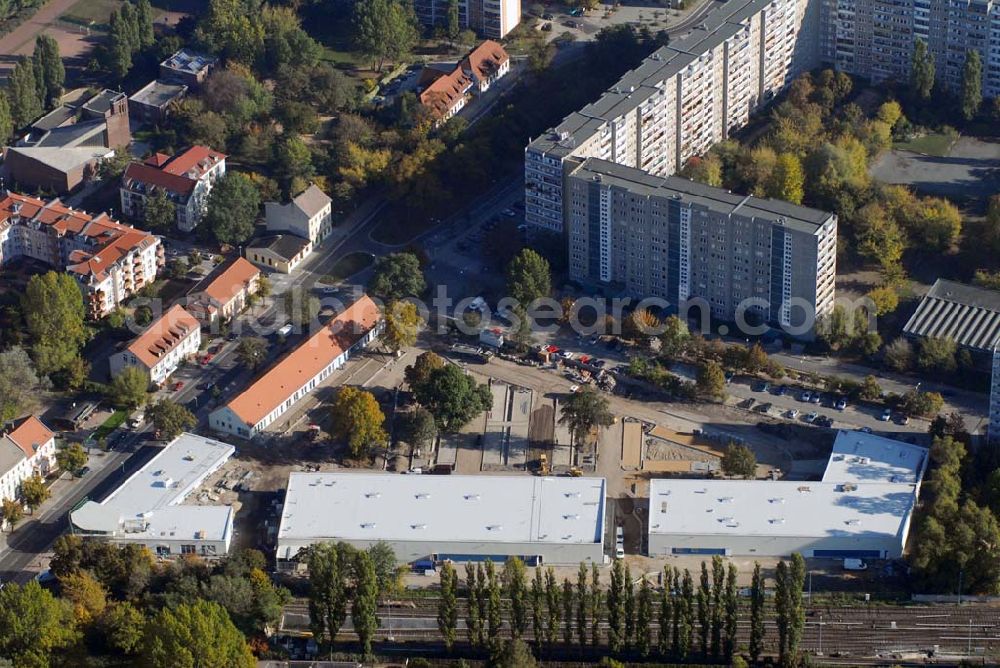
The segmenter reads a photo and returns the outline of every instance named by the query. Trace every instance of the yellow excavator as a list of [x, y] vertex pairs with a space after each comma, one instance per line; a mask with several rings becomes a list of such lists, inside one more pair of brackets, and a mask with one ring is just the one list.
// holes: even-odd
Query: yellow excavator
[[544, 476], [550, 474], [550, 468], [548, 463], [547, 454], [541, 454], [539, 460], [539, 466], [538, 470], [539, 474]]

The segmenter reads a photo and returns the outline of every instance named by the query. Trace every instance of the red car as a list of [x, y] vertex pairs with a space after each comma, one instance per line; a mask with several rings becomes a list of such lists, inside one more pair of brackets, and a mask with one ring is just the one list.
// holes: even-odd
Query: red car
[[178, 381], [173, 384], [172, 389], [172, 390], [176, 392], [183, 388], [184, 384], [184, 382], [182, 381]]
[[206, 353], [202, 358], [201, 364], [206, 365], [210, 363], [214, 357], [214, 353]]

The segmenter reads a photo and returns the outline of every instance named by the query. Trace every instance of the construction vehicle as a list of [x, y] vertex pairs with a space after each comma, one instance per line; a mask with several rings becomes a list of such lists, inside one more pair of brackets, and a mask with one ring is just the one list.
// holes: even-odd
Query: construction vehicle
[[550, 469], [547, 458], [547, 454], [541, 454], [539, 460], [539, 470], [538, 468], [539, 475], [547, 475], [550, 473]]
[[568, 474], [569, 477], [582, 477], [583, 473], [581, 469], [577, 467], [573, 467], [569, 469]]

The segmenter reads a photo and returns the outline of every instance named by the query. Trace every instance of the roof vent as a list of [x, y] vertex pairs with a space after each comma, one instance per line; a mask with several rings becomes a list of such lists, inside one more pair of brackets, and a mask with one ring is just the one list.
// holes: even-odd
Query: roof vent
[[853, 483], [845, 483], [841, 485], [841, 492], [852, 492], [857, 490], [858, 486]]
[[732, 497], [722, 497], [718, 499], [720, 503], [729, 503], [733, 502], [734, 498]]
[[426, 492], [416, 493], [415, 498], [420, 499], [426, 499], [430, 498], [431, 494]]
[[497, 531], [502, 530], [502, 525], [496, 524], [494, 525], [487, 525], [487, 530], [492, 531]]
[[850, 519], [845, 521], [845, 525], [846, 524], [850, 526], [858, 526], [862, 523], [860, 519]]
[[380, 492], [370, 492], [365, 494], [365, 497], [371, 499], [375, 499], [380, 498], [381, 495]]
[[783, 504], [785, 501], [785, 499], [781, 497], [776, 497], [769, 499], [769, 503], [776, 504]]
[[562, 517], [566, 520], [576, 520], [580, 518], [579, 514], [566, 514]]
[[376, 524], [374, 522], [370, 522], [368, 523], [363, 523], [361, 524], [361, 528], [366, 529], [372, 529], [376, 528]]
[[769, 520], [770, 524], [774, 524], [778, 525], [786, 523], [784, 518], [773, 518]]
[[470, 501], [475, 501], [481, 499], [480, 494], [475, 493], [473, 494], [468, 494], [464, 496], [465, 500]]
[[426, 529], [426, 524], [414, 524], [410, 526], [412, 527], [411, 528], [415, 530], [421, 530]]
[[797, 489], [798, 491], [803, 493], [810, 492], [811, 492], [811, 488], [808, 486], [799, 486]]

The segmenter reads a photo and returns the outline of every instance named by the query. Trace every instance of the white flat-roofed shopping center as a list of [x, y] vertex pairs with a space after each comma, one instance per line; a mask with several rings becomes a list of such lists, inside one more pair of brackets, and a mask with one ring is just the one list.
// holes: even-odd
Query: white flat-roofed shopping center
[[159, 556], [194, 554], [206, 557], [222, 556], [227, 553], [232, 539], [234, 509], [230, 506], [179, 505], [229, 459], [235, 450], [231, 445], [185, 432], [175, 439], [101, 502], [89, 501], [71, 513], [70, 518], [73, 532], [86, 538], [104, 539], [116, 543], [141, 543]]
[[902, 556], [927, 458], [927, 449], [861, 432], [839, 432], [822, 481], [756, 481], [652, 480], [650, 488], [649, 555], [696, 554], [786, 556], [798, 551], [807, 557], [892, 558]]
[[292, 569], [299, 551], [315, 543], [340, 540], [363, 549], [381, 540], [389, 544], [401, 562], [503, 560], [516, 555], [530, 564], [576, 564], [582, 561], [603, 562], [606, 484], [604, 478], [572, 478], [505, 476], [356, 474], [352, 473], [291, 473], [276, 544], [278, 569]]

